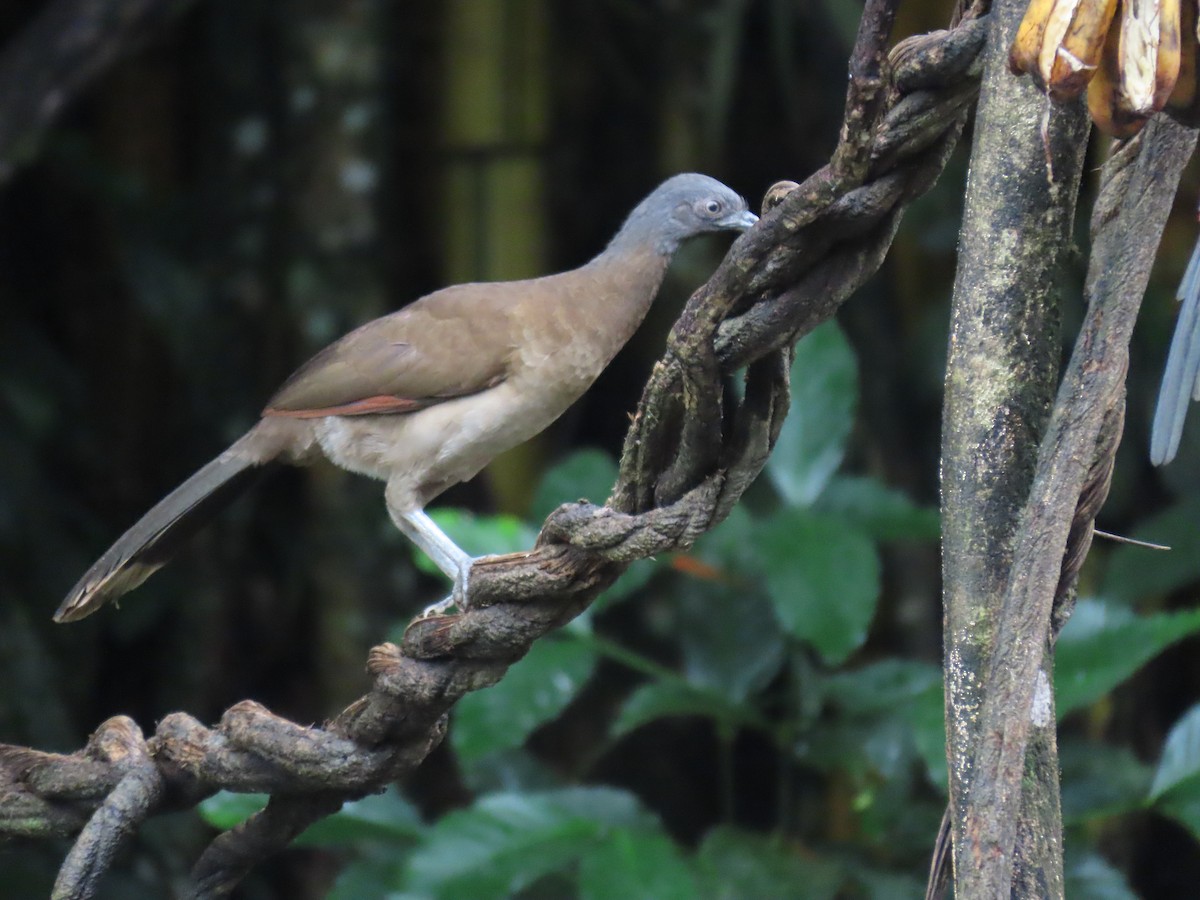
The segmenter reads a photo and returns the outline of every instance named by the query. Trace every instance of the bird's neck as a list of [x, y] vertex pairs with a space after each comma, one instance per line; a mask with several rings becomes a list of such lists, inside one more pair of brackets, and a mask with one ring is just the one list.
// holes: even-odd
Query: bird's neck
[[607, 350], [612, 356], [631, 337], [643, 320], [663, 281], [671, 256], [659, 251], [653, 240], [636, 243], [614, 243], [584, 267], [591, 282], [600, 287], [596, 296], [580, 306], [579, 312], [589, 319], [597, 332], [603, 332]]
[[669, 260], [680, 246], [680, 236], [672, 218], [664, 218], [664, 211], [653, 194], [642, 201], [628, 216], [601, 256], [616, 252], [628, 252], [647, 247]]

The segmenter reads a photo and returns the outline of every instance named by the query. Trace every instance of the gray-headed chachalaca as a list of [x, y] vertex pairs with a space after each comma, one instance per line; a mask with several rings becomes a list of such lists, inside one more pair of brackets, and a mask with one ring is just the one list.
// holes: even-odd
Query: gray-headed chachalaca
[[252, 429], [147, 512], [81, 578], [56, 613], [57, 621], [77, 620], [140, 584], [268, 462], [303, 463], [322, 455], [343, 468], [384, 480], [387, 509], [395, 524], [455, 582], [450, 601], [463, 606], [472, 559], [431, 521], [422, 508], [448, 487], [475, 476], [494, 456], [542, 431], [582, 395], [638, 327], [658, 289], [671, 257], [684, 239], [705, 232], [748, 229], [756, 220], [743, 199], [717, 180], [698, 174], [683, 174], [668, 179], [638, 205], [603, 252], [577, 270], [530, 280], [453, 286], [425, 296], [397, 312], [367, 323], [316, 354], [283, 384]]

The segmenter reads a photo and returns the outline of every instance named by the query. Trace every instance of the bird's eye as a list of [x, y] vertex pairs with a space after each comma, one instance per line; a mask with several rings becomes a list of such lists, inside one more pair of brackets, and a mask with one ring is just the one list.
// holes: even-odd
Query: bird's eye
[[709, 200], [705, 206], [706, 211], [711, 215], [715, 215], [721, 211], [722, 207], [719, 201], [715, 200]]

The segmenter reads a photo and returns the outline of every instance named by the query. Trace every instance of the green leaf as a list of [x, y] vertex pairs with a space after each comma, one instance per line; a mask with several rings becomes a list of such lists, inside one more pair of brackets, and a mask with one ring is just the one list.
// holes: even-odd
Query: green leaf
[[1172, 818], [1186, 827], [1195, 839], [1200, 840], [1200, 788], [1195, 781], [1190, 781], [1170, 792], [1154, 803], [1153, 808], [1159, 812]]
[[717, 692], [739, 704], [767, 685], [783, 664], [786, 649], [783, 635], [766, 598], [757, 592], [734, 591], [728, 585], [693, 582], [683, 588], [678, 599], [678, 637], [683, 654], [683, 671], [689, 683]]
[[692, 900], [697, 896], [698, 888], [695, 877], [674, 843], [660, 828], [619, 828], [611, 831], [601, 843], [582, 857], [580, 869], [579, 884], [581, 900], [606, 900], [641, 897], [657, 900]]
[[560, 637], [552, 637], [535, 642], [526, 656], [511, 666], [503, 679], [485, 690], [469, 693], [460, 700], [456, 708], [450, 735], [455, 750], [464, 761], [473, 761], [493, 752], [520, 747], [536, 728], [557, 716], [575, 697], [594, 669], [597, 656], [590, 647], [566, 633]]
[[826, 699], [847, 713], [857, 715], [872, 714], [896, 709], [933, 689], [941, 690], [941, 668], [933, 664], [896, 658], [890, 658], [850, 671], [842, 671], [831, 674], [823, 681]]
[[842, 867], [838, 863], [821, 858], [808, 851], [801, 854], [794, 848], [762, 836], [743, 832], [727, 826], [718, 826], [709, 832], [698, 851], [696, 863], [700, 876], [701, 896], [707, 900], [742, 900], [746, 898], [772, 898], [776, 900], [822, 900], [835, 897], [844, 879]]
[[1125, 607], [1093, 600], [1080, 600], [1060, 636], [1056, 647], [1055, 672], [1057, 712], [1059, 717], [1093, 702], [1127, 679], [1143, 665], [1171, 644], [1200, 630], [1200, 610], [1138, 616]]
[[1077, 858], [1071, 841], [1065, 847], [1065, 896], [1084, 898], [1088, 900], [1137, 900], [1137, 895], [1132, 891], [1122, 873], [1110, 864], [1097, 853], [1088, 852]]
[[1177, 721], [1169, 733], [1150, 790], [1150, 800], [1158, 801], [1170, 792], [1186, 787], [1200, 787], [1200, 784], [1194, 784], [1200, 775], [1200, 704], [1196, 704]]
[[377, 840], [392, 843], [407, 843], [419, 839], [427, 830], [416, 808], [391, 785], [383, 794], [372, 795], [344, 804], [340, 811], [313, 824], [297, 839], [296, 844], [315, 846], [333, 846], [357, 844], [364, 841]]
[[941, 670], [936, 665], [900, 659], [888, 659], [851, 671], [837, 672], [823, 678], [818, 689], [829, 709], [821, 727], [808, 734], [797, 744], [796, 752], [822, 770], [843, 770], [864, 781], [874, 774], [894, 782], [908, 773], [916, 755], [935, 773], [945, 769], [941, 703]]
[[817, 516], [803, 510], [788, 510], [762, 523], [756, 542], [766, 566], [766, 580], [776, 615], [787, 632], [811, 643], [828, 663], [839, 664], [865, 641], [880, 593], [880, 565], [875, 546], [865, 535], [838, 519]]
[[203, 820], [213, 827], [223, 831], [234, 827], [264, 807], [268, 799], [268, 795], [259, 793], [238, 793], [222, 790], [201, 802], [197, 808]]
[[1192, 497], [1147, 520], [1134, 530], [1132, 537], [1140, 540], [1170, 546], [1170, 551], [1155, 550], [1124, 544], [1114, 549], [1100, 592], [1103, 598], [1129, 603], [1142, 597], [1162, 595], [1200, 580], [1200, 497]]
[[[915, 752], [911, 726], [897, 711], [897, 715], [867, 718], [836, 717], [800, 737], [794, 747], [795, 756], [809, 766], [824, 772], [846, 772], [858, 783], [867, 784], [873, 777], [897, 784], [909, 773]], [[875, 802], [874, 793], [860, 797], [864, 809]]]
[[[344, 804], [340, 811], [314, 824], [297, 838], [297, 843], [315, 846], [347, 845], [369, 840], [408, 842], [420, 837], [425, 828], [416, 809], [392, 787], [382, 794], [369, 796]], [[215, 828], [227, 830], [239, 824], [264, 807], [269, 796], [265, 794], [244, 794], [221, 791], [201, 802], [198, 808], [203, 819]]]
[[823, 513], [837, 516], [855, 525], [874, 539], [883, 541], [904, 540], [929, 542], [937, 540], [940, 535], [940, 512], [935, 508], [918, 506], [900, 491], [889, 487], [872, 478], [856, 477], [834, 477], [828, 483], [814, 505], [814, 509]]
[[925, 884], [910, 875], [876, 870], [868, 867], [857, 867], [853, 874], [853, 882], [863, 888], [861, 896], [868, 897], [872, 900], [911, 900], [922, 895]]
[[625, 702], [612, 727], [613, 736], [620, 736], [659, 718], [675, 716], [693, 716], [710, 718], [729, 728], [745, 725], [766, 726], [747, 705], [733, 701], [722, 693], [672, 681], [646, 683], [634, 691]]
[[1187, 827], [1196, 838], [1200, 839], [1200, 704], [1196, 704], [1175, 723], [1168, 735], [1149, 795], [1155, 809], [1177, 820]]
[[1092, 741], [1063, 739], [1060, 745], [1060, 759], [1062, 770], [1062, 804], [1064, 821], [1070, 824], [1082, 823], [1143, 808], [1152, 777], [1152, 769], [1139, 760], [1130, 750]]
[[409, 863], [405, 888], [443, 898], [471, 898], [477, 900], [508, 897], [546, 875], [566, 867], [597, 846], [614, 827], [653, 827], [654, 820], [641, 810], [633, 795], [609, 788], [575, 788], [541, 793], [497, 794], [483, 798], [468, 809], [448, 813], [434, 827], [427, 841], [414, 851]]
[[605, 502], [615, 482], [618, 472], [617, 464], [606, 452], [596, 449], [585, 449], [574, 452], [545, 473], [532, 500], [530, 515], [539, 524], [554, 510], [562, 504], [584, 499], [599, 505]]
[[341, 870], [325, 900], [423, 900], [421, 895], [399, 891], [396, 886], [402, 883], [405, 858], [393, 852], [385, 856], [369, 856], [352, 859]]
[[943, 793], [947, 788], [948, 769], [945, 752], [944, 694], [941, 680], [900, 707], [900, 713], [910, 725], [918, 753], [925, 763], [930, 783]]
[[[467, 510], [452, 508], [440, 508], [429, 511], [430, 517], [459, 547], [472, 556], [495, 555], [532, 549], [538, 533], [521, 519], [507, 515], [477, 515]], [[441, 574], [439, 570], [425, 554], [414, 550], [413, 560], [418, 569], [429, 574]]]
[[818, 496], [843, 458], [846, 441], [853, 425], [858, 386], [856, 362], [847, 341], [834, 321], [819, 326], [797, 344], [791, 375], [792, 404], [775, 447], [766, 464], [766, 472], [784, 500], [792, 506], [807, 506]]

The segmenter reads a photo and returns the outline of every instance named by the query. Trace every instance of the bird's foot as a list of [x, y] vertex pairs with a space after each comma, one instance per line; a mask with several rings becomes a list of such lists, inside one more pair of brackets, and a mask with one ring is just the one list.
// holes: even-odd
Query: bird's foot
[[457, 605], [453, 594], [440, 601], [426, 607], [417, 618], [422, 619], [433, 617], [448, 615]]
[[450, 595], [438, 602], [430, 605], [423, 610], [419, 618], [425, 618], [446, 615], [456, 610], [461, 613], [468, 611], [468, 593], [471, 567], [474, 561], [472, 557], [467, 557], [460, 565]]

